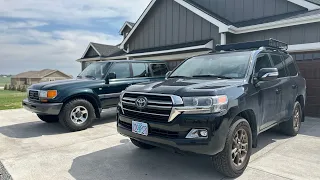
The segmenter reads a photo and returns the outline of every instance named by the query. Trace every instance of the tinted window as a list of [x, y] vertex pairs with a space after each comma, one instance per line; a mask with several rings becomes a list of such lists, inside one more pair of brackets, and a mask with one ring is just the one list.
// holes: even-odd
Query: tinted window
[[116, 74], [116, 78], [118, 79], [125, 78], [129, 78], [130, 76], [130, 71], [129, 64], [127, 63], [117, 63], [110, 69], [109, 73], [114, 72]]
[[101, 62], [94, 62], [96, 63], [92, 63], [81, 72], [78, 77], [81, 78], [86, 78], [101, 79], [105, 77], [106, 73], [107, 70], [110, 64], [111, 63]]
[[294, 61], [290, 56], [286, 55], [284, 57], [283, 55], [288, 71], [289, 75], [292, 76], [293, 76], [297, 75], [298, 71]]
[[258, 56], [255, 67], [255, 73], [258, 73], [260, 69], [265, 68], [272, 68], [272, 67], [268, 54], [262, 54]]
[[152, 71], [154, 76], [165, 76], [165, 75], [168, 71], [167, 66], [164, 64], [151, 64], [150, 67], [151, 65], [151, 69]]
[[279, 77], [285, 77], [286, 75], [284, 62], [282, 60], [281, 56], [277, 55], [271, 55], [274, 66], [274, 67], [278, 69], [279, 73]]
[[149, 72], [148, 67], [146, 63], [132, 63], [133, 77], [149, 77]]
[[183, 62], [169, 77], [180, 76], [193, 77], [206, 76], [210, 77], [211, 76], [223, 76], [231, 78], [244, 78], [246, 74], [251, 53], [249, 52], [236, 52], [232, 53], [215, 54], [200, 56], [191, 58]]

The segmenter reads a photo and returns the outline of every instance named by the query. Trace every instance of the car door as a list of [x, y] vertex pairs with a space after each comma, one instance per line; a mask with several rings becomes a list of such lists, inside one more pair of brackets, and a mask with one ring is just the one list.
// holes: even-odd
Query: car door
[[[258, 97], [260, 112], [260, 116], [262, 124], [260, 128], [260, 130], [262, 130], [270, 126], [279, 120], [279, 106], [281, 99], [281, 87], [278, 79], [274, 80], [268, 81], [260, 81], [256, 84], [256, 88], [258, 92]], [[265, 68], [272, 68], [273, 66], [272, 62], [271, 62], [269, 54], [265, 53], [260, 53], [262, 54], [259, 54], [256, 60], [255, 68], [254, 72], [256, 76], [260, 69]]]
[[129, 85], [131, 85], [132, 80], [131, 79], [132, 75], [130, 65], [130, 63], [126, 62], [115, 62], [109, 69], [109, 70], [107, 74], [107, 77], [109, 73], [114, 73], [117, 77], [113, 79], [109, 79], [106, 83], [106, 86], [103, 87], [100, 94], [99, 97], [101, 102], [102, 108], [106, 108], [114, 106], [118, 104], [121, 91], [125, 90]]
[[298, 70], [297, 66], [294, 61], [292, 57], [286, 54], [282, 56], [285, 63], [287, 70], [289, 78], [287, 85], [287, 90], [285, 94], [287, 96], [283, 97], [286, 99], [284, 99], [286, 103], [286, 114], [287, 118], [291, 117], [295, 101], [297, 96], [298, 90], [298, 88], [295, 80], [293, 79], [297, 78], [298, 74]]
[[280, 99], [279, 106], [280, 107], [279, 118], [281, 120], [286, 119], [288, 114], [288, 110], [287, 106], [288, 106], [289, 99], [291, 95], [287, 94], [290, 92], [290, 78], [287, 74], [287, 71], [281, 54], [270, 54], [271, 56], [272, 61], [274, 65], [274, 67], [278, 69], [279, 74], [278, 78], [279, 84], [281, 87], [281, 95], [279, 95]]

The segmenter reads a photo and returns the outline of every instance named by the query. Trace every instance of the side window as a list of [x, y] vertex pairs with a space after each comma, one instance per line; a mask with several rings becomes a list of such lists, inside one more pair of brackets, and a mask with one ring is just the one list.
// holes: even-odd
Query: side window
[[109, 72], [114, 72], [116, 74], [116, 78], [118, 79], [125, 78], [130, 78], [130, 72], [129, 63], [116, 63], [110, 70]]
[[286, 55], [282, 56], [284, 57], [284, 60], [288, 70], [289, 75], [292, 76], [296, 76], [298, 72], [297, 68], [293, 59], [294, 58], [289, 57], [291, 56]]
[[279, 73], [279, 78], [284, 77], [286, 77], [285, 66], [280, 55], [271, 55], [274, 66], [274, 67], [278, 69]]
[[149, 73], [150, 75], [147, 64], [145, 63], [132, 63], [133, 77], [149, 77]]
[[165, 76], [165, 75], [168, 71], [166, 64], [151, 64], [150, 67], [151, 65], [151, 69], [152, 71], [154, 76]]
[[271, 65], [270, 59], [268, 55], [269, 54], [261, 54], [259, 55], [258, 56], [258, 57], [256, 61], [255, 69], [255, 73], [258, 73], [260, 69], [265, 68], [272, 68], [272, 63]]

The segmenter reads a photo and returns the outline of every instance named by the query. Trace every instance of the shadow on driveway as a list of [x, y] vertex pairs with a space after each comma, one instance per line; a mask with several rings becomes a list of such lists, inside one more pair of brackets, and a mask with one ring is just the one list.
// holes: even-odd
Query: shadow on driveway
[[[21, 138], [21, 139], [37, 137], [45, 135], [54, 135], [56, 134], [71, 133], [66, 129], [59, 123], [46, 123], [42, 121], [39, 118], [39, 121], [30, 122], [0, 127], [0, 134], [2, 134], [8, 137], [15, 138]], [[115, 121], [116, 113], [115, 109], [109, 109], [101, 113], [102, 117], [100, 119], [96, 119], [93, 124], [93, 126], [101, 125], [101, 124], [110, 122]]]

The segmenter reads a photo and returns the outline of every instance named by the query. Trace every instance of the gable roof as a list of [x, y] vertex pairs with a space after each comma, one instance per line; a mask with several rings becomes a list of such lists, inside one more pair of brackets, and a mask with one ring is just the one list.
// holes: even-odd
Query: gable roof
[[88, 46], [81, 59], [83, 59], [87, 53], [91, 46], [94, 49], [100, 57], [108, 57], [116, 55], [114, 54], [118, 54], [124, 51], [118, 48], [120, 47], [117, 46], [102, 44], [90, 42]]
[[135, 23], [127, 21], [123, 24], [123, 25], [119, 32], [122, 36], [123, 34], [123, 32], [126, 27], [130, 27], [128, 28], [132, 29]]
[[36, 71], [29, 71], [18, 74], [12, 77], [13, 78], [42, 78], [51, 74], [56, 73], [54, 72], [59, 72], [68, 77], [72, 77], [62, 72], [57, 70], [47, 69], [42, 69], [44, 70]]

